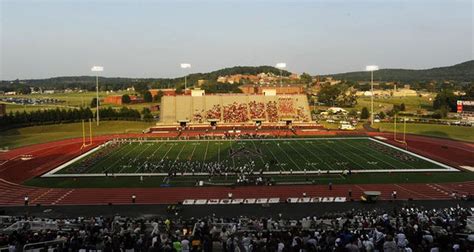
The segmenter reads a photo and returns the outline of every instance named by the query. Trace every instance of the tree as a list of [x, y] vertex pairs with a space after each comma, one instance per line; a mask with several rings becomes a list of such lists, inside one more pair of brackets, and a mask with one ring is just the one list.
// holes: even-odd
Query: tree
[[125, 104], [129, 104], [131, 101], [130, 96], [128, 94], [124, 94], [123, 96], [122, 94], [122, 103]]
[[357, 103], [356, 96], [356, 89], [346, 84], [340, 84], [332, 85], [328, 84], [324, 84], [321, 88], [318, 94], [318, 101], [327, 105], [333, 106], [337, 105], [338, 106], [344, 106], [349, 107], [353, 106]]
[[144, 94], [148, 91], [148, 87], [146, 83], [140, 82], [135, 84], [134, 83], [134, 88], [136, 92], [142, 95], [146, 95]]
[[22, 85], [18, 87], [16, 91], [19, 93], [24, 94], [30, 94], [31, 92], [31, 91], [30, 87], [23, 85]]
[[98, 98], [94, 97], [91, 102], [90, 107], [92, 108], [96, 108], [97, 106], [97, 99]]
[[385, 119], [386, 115], [382, 110], [381, 113], [380, 111], [378, 115], [381, 120]]
[[368, 111], [367, 107], [363, 107], [361, 113], [361, 119], [368, 119], [370, 115], [369, 111]]
[[348, 116], [355, 117], [357, 116], [357, 111], [354, 109], [353, 109], [349, 111]]
[[157, 94], [153, 97], [153, 101], [156, 102], [161, 102], [161, 99], [164, 95], [163, 91], [159, 90]]
[[144, 95], [144, 101], [147, 102], [152, 102], [153, 100], [153, 98], [151, 93], [152, 92], [146, 91]]
[[336, 85], [324, 84], [321, 88], [318, 94], [318, 101], [327, 105], [335, 105], [335, 102], [337, 97], [340, 93]]
[[176, 88], [176, 93], [178, 94], [182, 94], [184, 89], [184, 85], [178, 85]]
[[145, 107], [145, 109], [144, 107], [142, 111], [143, 119], [143, 120], [147, 121], [151, 121], [153, 119], [153, 115], [151, 113], [150, 109]]
[[305, 84], [310, 84], [312, 83], [312, 79], [311, 75], [310, 75], [306, 73], [302, 73], [300, 77], [301, 82]]
[[464, 88], [465, 94], [466, 92], [465, 97], [471, 98], [474, 98], [474, 84], [469, 84], [471, 85], [466, 85]]
[[458, 97], [457, 97], [451, 89], [442, 89], [436, 96], [433, 102], [433, 108], [436, 110], [444, 108], [446, 108], [450, 111], [456, 111], [456, 105]]
[[401, 103], [400, 107], [400, 111], [405, 111], [406, 109], [405, 104], [403, 103]]

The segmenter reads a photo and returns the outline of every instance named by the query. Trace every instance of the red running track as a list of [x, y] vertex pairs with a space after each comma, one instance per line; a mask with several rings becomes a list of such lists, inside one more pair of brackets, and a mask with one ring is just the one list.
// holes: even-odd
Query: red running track
[[397, 191], [397, 200], [406, 200], [410, 198], [414, 200], [443, 200], [452, 199], [451, 194], [454, 190], [461, 194], [474, 192], [474, 181], [452, 184], [369, 184], [347, 185], [333, 185], [332, 191], [325, 185], [302, 185], [280, 186], [245, 186], [232, 188], [222, 187], [202, 187], [198, 188], [192, 187], [168, 188], [131, 188], [89, 189], [37, 188], [24, 186], [0, 180], [0, 205], [23, 205], [23, 197], [28, 194], [31, 204], [52, 205], [102, 205], [110, 203], [115, 204], [131, 204], [131, 195], [136, 195], [138, 204], [173, 204], [181, 202], [185, 199], [222, 199], [227, 198], [227, 193], [232, 192], [234, 198], [261, 198], [278, 197], [283, 200], [290, 197], [302, 197], [303, 193], [308, 197], [348, 197], [348, 191], [352, 190], [352, 196], [355, 200], [359, 199], [363, 191], [381, 191], [381, 200], [390, 200], [392, 191]]
[[[132, 195], [137, 195], [137, 203], [146, 204], [170, 204], [180, 202], [187, 198], [197, 199], [226, 198], [228, 193], [232, 192], [234, 198], [242, 198], [277, 197], [284, 199], [291, 197], [301, 197], [305, 192], [308, 197], [347, 197], [349, 189], [352, 190], [353, 198], [358, 200], [364, 190], [374, 190], [382, 192], [381, 199], [386, 200], [390, 199], [391, 192], [396, 190], [400, 200], [405, 200], [411, 198], [415, 200], [438, 200], [451, 199], [451, 194], [455, 191], [461, 194], [474, 194], [474, 181], [459, 183], [401, 184], [371, 184], [349, 185], [334, 185], [333, 190], [329, 190], [326, 185], [301, 185], [260, 187], [250, 186], [232, 188], [220, 187], [204, 187], [200, 188], [192, 187], [168, 188], [118, 188], [100, 189], [38, 188], [19, 185], [23, 182], [33, 177], [41, 175], [87, 150], [80, 150], [82, 139], [67, 140], [24, 147], [0, 154], [0, 205], [22, 205], [25, 194], [29, 196], [31, 204], [54, 205], [68, 205], [111, 204], [130, 204]], [[459, 166], [463, 165], [474, 166], [473, 154], [474, 150], [474, 144], [449, 140], [408, 135], [407, 140], [409, 150], [453, 166]], [[92, 148], [110, 139], [121, 137], [174, 137], [178, 133], [172, 132], [165, 134], [142, 134], [101, 136], [96, 138], [93, 145], [87, 148]], [[332, 131], [323, 131], [316, 133], [311, 131], [311, 135], [342, 135], [355, 134], [386, 137], [388, 142], [397, 145], [402, 145], [390, 138], [392, 134], [376, 133], [352, 133]], [[24, 161], [19, 158], [25, 154], [34, 156], [31, 160]], [[297, 133], [301, 136], [306, 134], [302, 132]]]

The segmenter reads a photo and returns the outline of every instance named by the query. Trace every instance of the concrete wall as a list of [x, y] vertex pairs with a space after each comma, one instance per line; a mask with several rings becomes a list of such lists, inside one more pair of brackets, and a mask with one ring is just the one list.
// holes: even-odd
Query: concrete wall
[[[237, 105], [241, 104], [246, 106], [250, 109], [249, 103], [253, 101], [265, 104], [265, 109], [268, 102], [276, 102], [278, 108], [285, 101], [290, 100], [294, 108], [294, 114], [279, 114], [279, 119], [292, 119], [296, 121], [308, 121], [311, 119], [308, 101], [306, 95], [287, 95], [265, 96], [261, 95], [229, 94], [223, 94], [221, 95], [206, 95], [199, 97], [193, 97], [188, 95], [174, 96], [163, 96], [161, 103], [161, 122], [166, 123], [173, 124], [179, 121], [186, 120], [192, 123], [208, 123], [207, 112], [213, 109], [220, 108], [220, 116], [219, 120], [223, 123], [224, 114], [223, 114], [225, 106], [230, 106], [235, 103]], [[248, 117], [248, 122], [253, 122], [249, 112]], [[201, 121], [197, 119], [201, 117]]]

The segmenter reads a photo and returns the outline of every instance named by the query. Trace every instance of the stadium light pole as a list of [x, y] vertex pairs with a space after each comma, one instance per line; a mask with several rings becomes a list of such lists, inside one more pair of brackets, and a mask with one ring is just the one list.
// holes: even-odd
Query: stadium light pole
[[[183, 70], [184, 69], [191, 68], [191, 64], [187, 63], [181, 63], [180, 66]], [[185, 92], [187, 88], [187, 76], [185, 72]]]
[[370, 66], [366, 66], [366, 71], [370, 71], [371, 75], [371, 125], [373, 125], [374, 121], [374, 97], [373, 80], [373, 72], [379, 70], [379, 67], [375, 65], [368, 65]]
[[99, 72], [101, 72], [105, 69], [101, 66], [93, 66], [91, 69], [91, 71], [96, 73], [96, 106], [97, 112], [96, 110], [97, 120], [97, 126], [99, 126], [99, 91], [98, 78]]
[[281, 63], [277, 63], [276, 66], [276, 68], [280, 69], [280, 86], [282, 86], [282, 71], [285, 67], [286, 69], [286, 63], [282, 62]]

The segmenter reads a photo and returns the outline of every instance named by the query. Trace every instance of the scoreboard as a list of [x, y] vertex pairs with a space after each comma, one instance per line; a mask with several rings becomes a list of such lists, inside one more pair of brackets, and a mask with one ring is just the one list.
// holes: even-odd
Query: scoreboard
[[458, 113], [467, 114], [474, 114], [474, 101], [472, 100], [458, 100], [457, 103], [457, 111]]
[[466, 121], [474, 122], [474, 100], [458, 100], [457, 103], [457, 111], [463, 120], [468, 120]]

